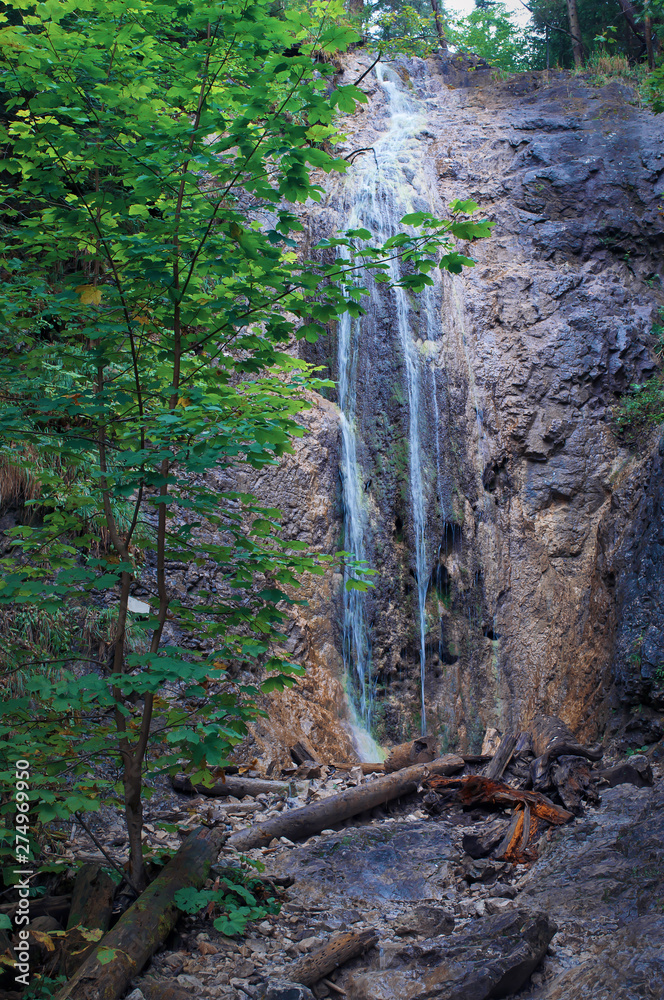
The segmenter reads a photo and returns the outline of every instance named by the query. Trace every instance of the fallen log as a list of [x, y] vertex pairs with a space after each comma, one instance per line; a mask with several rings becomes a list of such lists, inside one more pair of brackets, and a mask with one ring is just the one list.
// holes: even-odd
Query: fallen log
[[138, 974], [175, 925], [180, 914], [173, 899], [177, 890], [190, 887], [197, 888], [203, 885], [211, 866], [216, 860], [227, 835], [220, 829], [201, 828], [192, 833], [160, 874], [121, 917], [115, 927], [105, 935], [75, 974], [56, 996], [55, 1000], [115, 1000], [124, 993], [131, 979]]
[[463, 769], [464, 763], [463, 758], [450, 754], [428, 764], [420, 764], [348, 789], [342, 792], [298, 809], [290, 810], [251, 828], [237, 831], [229, 839], [226, 845], [240, 851], [269, 844], [272, 839], [284, 836], [293, 841], [304, 839], [336, 823], [415, 791], [422, 780], [429, 775], [451, 775]]
[[487, 778], [492, 779], [499, 780], [502, 776], [512, 757], [517, 744], [517, 736], [513, 733], [508, 733], [503, 738], [493, 758], [485, 768], [483, 773]]
[[484, 755], [482, 754], [464, 754], [463, 757], [465, 763], [471, 765], [477, 765], [486, 764], [494, 758], [489, 754]]
[[437, 751], [437, 742], [435, 737], [422, 737], [394, 747], [387, 758], [384, 765], [385, 773], [391, 773], [417, 764], [428, 763], [435, 759]]
[[536, 851], [529, 851], [530, 842], [535, 836], [537, 832], [537, 824], [532, 822], [530, 807], [525, 802], [522, 807], [518, 807], [514, 812], [511, 823], [506, 835], [492, 855], [496, 860], [507, 861], [514, 863], [522, 863], [537, 857]]
[[306, 986], [312, 986], [336, 969], [375, 945], [379, 939], [376, 930], [370, 929], [358, 932], [353, 931], [337, 934], [324, 945], [298, 960], [285, 970], [283, 975], [286, 980]]
[[[63, 895], [59, 896], [45, 896], [40, 899], [30, 900], [30, 914], [32, 919], [43, 915], [54, 916], [62, 925], [66, 923], [71, 904], [72, 899], [71, 895]], [[12, 920], [18, 911], [19, 903], [13, 903], [0, 905], [0, 913], [7, 914]]]
[[84, 931], [107, 931], [110, 924], [116, 884], [100, 864], [89, 863], [82, 866], [77, 875], [74, 885], [61, 970], [69, 979], [95, 947], [95, 943], [85, 937]]
[[289, 791], [289, 782], [227, 775], [223, 778], [219, 779], [211, 786], [200, 784], [193, 785], [188, 777], [183, 774], [176, 774], [171, 779], [171, 784], [176, 791], [213, 797], [233, 796], [239, 798], [273, 793], [282, 794]]
[[556, 805], [541, 793], [514, 788], [501, 782], [477, 775], [458, 778], [434, 777], [427, 779], [426, 784], [435, 790], [451, 788], [456, 790], [457, 797], [465, 806], [496, 806], [510, 808], [525, 804], [530, 807], [531, 814], [554, 825], [560, 825], [568, 822], [575, 817], [572, 813]]
[[364, 775], [375, 773], [385, 773], [385, 765], [383, 762], [369, 763], [364, 762], [360, 763], [330, 762], [330, 766], [336, 769], [344, 772], [348, 772], [357, 767], [360, 767]]

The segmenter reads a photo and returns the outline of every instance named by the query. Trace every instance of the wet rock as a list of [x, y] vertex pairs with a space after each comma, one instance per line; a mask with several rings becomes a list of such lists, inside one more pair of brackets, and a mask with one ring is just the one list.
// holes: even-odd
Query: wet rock
[[389, 970], [353, 974], [348, 981], [349, 1000], [470, 1000], [480, 1000], [511, 996], [523, 986], [542, 959], [556, 930], [555, 924], [543, 913], [529, 913], [522, 909], [477, 919], [464, 930], [444, 938], [425, 940], [392, 954]]
[[641, 1000], [661, 997], [661, 965], [664, 954], [664, 919], [661, 912], [661, 900], [664, 896], [664, 786], [661, 782], [652, 789], [623, 784], [602, 791], [602, 805], [568, 827], [564, 835], [554, 836], [550, 845], [525, 878], [518, 899], [519, 905], [547, 910], [560, 928], [556, 940], [559, 953], [546, 960], [549, 984], [545, 990], [534, 990], [526, 995], [533, 1000]]
[[270, 979], [266, 985], [263, 992], [258, 993], [260, 1000], [315, 1000], [314, 994], [307, 987], [284, 980]]
[[634, 755], [628, 763], [619, 764], [614, 767], [599, 771], [599, 775], [611, 788], [621, 784], [629, 784], [639, 787], [652, 786], [654, 780], [652, 770], [648, 761], [643, 755]]
[[433, 936], [450, 933], [454, 926], [454, 916], [444, 908], [424, 904], [417, 907], [410, 913], [397, 919], [394, 924], [394, 933], [400, 936], [416, 934]]

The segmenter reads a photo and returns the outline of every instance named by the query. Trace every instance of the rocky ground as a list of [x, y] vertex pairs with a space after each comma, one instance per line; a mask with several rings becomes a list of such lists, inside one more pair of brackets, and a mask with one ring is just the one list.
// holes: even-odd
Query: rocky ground
[[[283, 894], [281, 912], [250, 926], [244, 938], [226, 938], [213, 929], [211, 917], [187, 917], [134, 986], [131, 1000], [186, 1000], [187, 996], [224, 1000], [305, 1000], [346, 995], [351, 1000], [481, 1000], [486, 997], [517, 996], [531, 1000], [641, 1000], [661, 998], [664, 975], [664, 742], [648, 751], [655, 778], [653, 787], [600, 787], [601, 801], [563, 828], [551, 828], [539, 844], [539, 858], [528, 866], [468, 857], [461, 839], [495, 821], [495, 814], [483, 809], [465, 810], [451, 802], [439, 816], [429, 816], [418, 793], [295, 845], [285, 838], [247, 854], [266, 865], [265, 875], [295, 880]], [[170, 793], [154, 798], [148, 835], [157, 846], [178, 838], [157, 828], [162, 821], [176, 822], [180, 838], [200, 822], [222, 821], [235, 831], [372, 777], [356, 769], [349, 773], [334, 772], [290, 787], [295, 795], [221, 800]], [[287, 986], [289, 966], [340, 931], [368, 929], [377, 931], [378, 944], [312, 988]], [[124, 852], [119, 830], [100, 819], [96, 830], [120, 863]], [[230, 849], [220, 859], [220, 864], [237, 863]]]

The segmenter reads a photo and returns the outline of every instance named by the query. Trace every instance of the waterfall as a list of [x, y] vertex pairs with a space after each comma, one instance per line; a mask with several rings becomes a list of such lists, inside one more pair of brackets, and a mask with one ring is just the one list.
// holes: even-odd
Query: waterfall
[[[338, 344], [338, 388], [342, 436], [342, 473], [345, 535], [344, 548], [360, 560], [366, 560], [366, 546], [365, 542], [366, 520], [363, 505], [363, 484], [357, 455], [356, 401], [357, 335], [357, 325], [346, 312], [339, 325]], [[344, 575], [343, 600], [343, 658], [347, 676], [351, 677], [351, 698], [360, 720], [369, 730], [372, 722], [373, 690], [371, 679], [371, 651], [365, 616], [364, 594], [359, 590], [345, 588], [351, 572], [346, 569]]]
[[[379, 63], [376, 68], [376, 77], [386, 96], [390, 126], [374, 145], [373, 156], [365, 155], [353, 168], [345, 184], [347, 228], [368, 228], [378, 242], [383, 242], [400, 230], [400, 217], [417, 209], [431, 209], [430, 185], [422, 173], [421, 143], [415, 138], [426, 122], [416, 100], [405, 92], [397, 73]], [[412, 311], [407, 291], [396, 286], [390, 290], [370, 280], [371, 310], [378, 317], [381, 304], [389, 296], [395, 320], [395, 337], [404, 363], [407, 388], [409, 497], [412, 515], [417, 591], [422, 733], [426, 731], [425, 689], [426, 673], [426, 602], [428, 583], [425, 455], [421, 438], [421, 374], [423, 367], [414, 334]], [[338, 381], [339, 403], [342, 414], [342, 473], [345, 525], [345, 548], [361, 559], [366, 559], [369, 524], [361, 465], [358, 455], [357, 401], [359, 344], [366, 324], [346, 314], [340, 322], [338, 340]], [[374, 686], [371, 675], [371, 645], [366, 616], [366, 595], [343, 587], [343, 655], [347, 677], [351, 678], [351, 700], [358, 716], [368, 729], [372, 723]], [[427, 339], [433, 327], [433, 296], [425, 296]], [[391, 283], [400, 279], [399, 261], [389, 263]], [[440, 453], [437, 439], [437, 485], [440, 481]]]

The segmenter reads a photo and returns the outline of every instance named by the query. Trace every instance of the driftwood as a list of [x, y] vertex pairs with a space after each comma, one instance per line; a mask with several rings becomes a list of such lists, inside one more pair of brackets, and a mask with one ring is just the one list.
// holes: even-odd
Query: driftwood
[[92, 863], [83, 865], [76, 876], [67, 926], [67, 935], [61, 971], [70, 978], [95, 947], [94, 943], [86, 940], [83, 931], [107, 931], [110, 925], [115, 887], [115, 883], [101, 865]]
[[326, 944], [300, 959], [284, 971], [284, 979], [306, 986], [314, 985], [337, 968], [375, 945], [379, 939], [375, 930], [365, 930], [360, 932], [344, 932], [334, 936]]
[[276, 781], [227, 775], [210, 786], [199, 784], [193, 785], [186, 775], [179, 774], [172, 777], [171, 781], [173, 788], [177, 791], [193, 794], [200, 794], [210, 797], [216, 797], [233, 796], [239, 798], [246, 796], [255, 796], [274, 793], [281, 794], [289, 790], [289, 781]]
[[512, 733], [508, 733], [503, 737], [499, 746], [495, 754], [490, 762], [485, 768], [483, 772], [484, 776], [491, 779], [499, 780], [502, 776], [512, 757], [517, 744], [517, 736]]
[[537, 831], [536, 823], [532, 821], [530, 806], [525, 802], [521, 808], [516, 809], [513, 815], [512, 820], [505, 836], [493, 853], [493, 858], [518, 863], [531, 859], [536, 855], [528, 854], [529, 843]]
[[437, 751], [437, 742], [435, 737], [423, 737], [404, 743], [393, 748], [385, 762], [385, 774], [391, 773], [418, 764], [430, 762], [435, 759]]
[[416, 791], [421, 781], [429, 775], [448, 775], [456, 773], [464, 767], [463, 759], [451, 753], [429, 764], [420, 764], [357, 786], [298, 809], [290, 810], [251, 828], [235, 832], [228, 840], [228, 845], [239, 851], [244, 851], [269, 844], [272, 839], [285, 836], [292, 840], [304, 839], [332, 825], [406, 794]]
[[528, 805], [533, 816], [555, 825], [560, 825], [568, 822], [575, 817], [572, 813], [556, 805], [545, 796], [536, 792], [515, 789], [508, 785], [482, 776], [473, 775], [459, 778], [433, 777], [427, 779], [426, 784], [435, 790], [443, 789], [455, 789], [457, 799], [467, 806], [496, 806], [506, 808]]
[[561, 756], [551, 765], [550, 772], [551, 783], [555, 788], [564, 806], [571, 811], [578, 815], [582, 810], [582, 801], [586, 800], [595, 805], [599, 804], [600, 798], [597, 792], [597, 784], [600, 776], [590, 768], [588, 761], [577, 756]]
[[535, 789], [548, 788], [550, 781], [550, 766], [558, 757], [566, 755], [581, 757], [594, 762], [602, 758], [604, 752], [600, 749], [589, 749], [581, 745], [568, 727], [558, 717], [536, 716], [529, 726], [533, 749], [536, 759], [531, 768], [532, 784]]
[[[141, 970], [175, 925], [179, 912], [173, 900], [176, 890], [191, 887], [198, 888], [204, 884], [211, 865], [215, 862], [226, 836], [221, 830], [200, 828], [189, 836], [175, 856], [145, 891], [123, 915], [113, 929], [107, 933], [76, 973], [56, 996], [56, 1000], [115, 1000], [124, 993], [131, 979]], [[111, 960], [103, 964], [100, 958], [107, 958], [111, 952]]]

